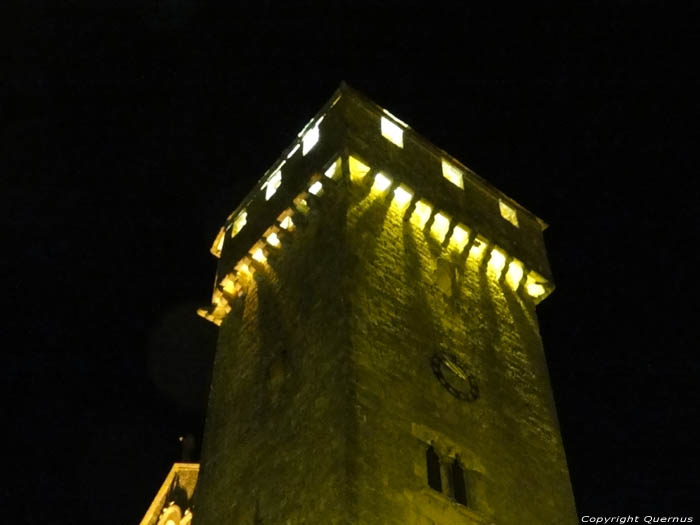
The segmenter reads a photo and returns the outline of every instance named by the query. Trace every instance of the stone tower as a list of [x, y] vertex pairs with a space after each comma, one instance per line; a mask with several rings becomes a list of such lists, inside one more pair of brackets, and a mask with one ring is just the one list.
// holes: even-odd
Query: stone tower
[[542, 235], [545, 223], [444, 152], [423, 139], [406, 124], [343, 84], [225, 222], [211, 250], [219, 259], [212, 304], [198, 313], [220, 326], [194, 510], [195, 525], [246, 524], [573, 524], [578, 523], [534, 307], [553, 290]]

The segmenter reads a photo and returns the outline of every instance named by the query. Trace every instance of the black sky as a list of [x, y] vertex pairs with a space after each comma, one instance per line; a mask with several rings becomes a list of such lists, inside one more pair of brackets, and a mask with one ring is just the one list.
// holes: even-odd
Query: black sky
[[138, 523], [179, 451], [178, 435], [201, 432], [216, 329], [193, 313], [209, 299], [216, 264], [208, 249], [223, 220], [344, 79], [551, 224], [545, 235], [558, 290], [537, 308], [579, 513], [681, 515], [697, 513], [698, 340], [696, 295], [698, 217], [697, 145], [698, 90], [696, 13], [642, 1], [630, 6], [600, 2], [554, 7], [494, 7], [488, 12], [451, 4], [394, 3], [370, 8], [347, 2], [336, 9], [307, 3], [279, 8], [263, 1], [256, 9], [210, 10], [192, 2], [170, 0], [111, 10], [69, 3], [1, 13], [10, 28], [0, 70], [1, 173], [9, 238], [2, 265], [7, 289], [4, 327], [7, 449], [6, 511], [19, 523]]

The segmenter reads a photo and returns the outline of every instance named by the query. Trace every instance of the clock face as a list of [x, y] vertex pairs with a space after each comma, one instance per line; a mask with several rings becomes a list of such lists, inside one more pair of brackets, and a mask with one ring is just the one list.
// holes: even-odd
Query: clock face
[[432, 368], [435, 375], [446, 390], [455, 397], [464, 401], [475, 401], [479, 395], [478, 385], [475, 376], [470, 372], [468, 367], [459, 361], [455, 355], [444, 353], [437, 353], [432, 357], [431, 362]]

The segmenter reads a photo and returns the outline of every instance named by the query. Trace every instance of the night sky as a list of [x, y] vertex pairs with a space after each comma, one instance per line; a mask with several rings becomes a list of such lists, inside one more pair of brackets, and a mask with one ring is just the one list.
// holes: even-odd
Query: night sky
[[201, 436], [217, 328], [194, 314], [209, 301], [217, 261], [208, 251], [221, 223], [343, 80], [388, 110], [550, 224], [545, 236], [557, 290], [537, 308], [579, 514], [699, 515], [698, 474], [698, 233], [697, 130], [698, 105], [697, 13], [671, 10], [646, 1], [625, 8], [601, 2], [547, 8], [494, 6], [489, 12], [434, 2], [429, 9], [406, 2], [361, 9], [356, 2], [338, 3], [336, 9], [303, 3], [281, 9], [264, 0], [255, 9], [211, 10], [186, 0], [150, 1], [115, 11], [61, 1], [61, 6], [1, 11], [7, 27], [0, 65], [0, 173], [8, 238], [2, 263], [5, 284], [3, 385], [6, 389], [3, 511], [12, 523], [138, 523], [180, 451], [179, 435]]

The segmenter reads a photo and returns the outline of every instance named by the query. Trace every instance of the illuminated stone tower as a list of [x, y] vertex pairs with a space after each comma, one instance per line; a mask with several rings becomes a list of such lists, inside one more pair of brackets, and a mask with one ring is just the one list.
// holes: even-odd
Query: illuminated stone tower
[[212, 305], [198, 313], [220, 326], [194, 510], [195, 525], [246, 524], [537, 524], [554, 525], [578, 523], [534, 308], [553, 289], [542, 236], [544, 222], [414, 132], [409, 126], [343, 84], [226, 221], [211, 250], [219, 259]]

